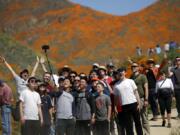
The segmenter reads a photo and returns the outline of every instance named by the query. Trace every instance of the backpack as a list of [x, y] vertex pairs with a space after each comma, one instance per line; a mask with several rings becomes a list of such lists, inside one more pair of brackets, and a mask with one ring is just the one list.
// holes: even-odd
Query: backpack
[[77, 119], [82, 120], [90, 120], [91, 118], [91, 109], [89, 104], [87, 100], [87, 95], [86, 97], [85, 93], [81, 93], [76, 96], [78, 97], [75, 97], [75, 107], [76, 105], [75, 109], [76, 107], [75, 111], [75, 115]]
[[12, 114], [12, 118], [13, 116], [14, 121], [20, 121], [20, 101], [16, 102], [16, 105], [15, 106], [11, 108]]

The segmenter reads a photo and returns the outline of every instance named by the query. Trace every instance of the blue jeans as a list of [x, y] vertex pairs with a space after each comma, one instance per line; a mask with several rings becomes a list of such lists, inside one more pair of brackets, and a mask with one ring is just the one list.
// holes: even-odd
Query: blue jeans
[[2, 123], [2, 135], [11, 135], [11, 106], [9, 105], [4, 105], [1, 107], [1, 111]]

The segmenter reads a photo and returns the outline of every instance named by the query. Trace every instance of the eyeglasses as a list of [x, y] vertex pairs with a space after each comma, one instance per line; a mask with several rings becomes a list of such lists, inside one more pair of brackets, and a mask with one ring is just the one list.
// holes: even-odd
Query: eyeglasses
[[73, 78], [77, 76], [73, 75], [70, 75], [70, 77], [74, 77]]
[[81, 81], [79, 79], [75, 79], [74, 81]]

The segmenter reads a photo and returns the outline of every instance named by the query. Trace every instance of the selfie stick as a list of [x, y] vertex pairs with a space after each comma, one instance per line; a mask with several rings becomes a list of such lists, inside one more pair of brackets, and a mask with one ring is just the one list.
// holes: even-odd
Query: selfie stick
[[43, 45], [42, 47], [42, 51], [43, 49], [47, 60], [47, 61], [50, 72], [51, 75], [54, 83], [56, 87], [56, 85], [55, 80], [53, 74], [52, 68], [48, 57], [47, 50], [50, 49], [48, 45]]

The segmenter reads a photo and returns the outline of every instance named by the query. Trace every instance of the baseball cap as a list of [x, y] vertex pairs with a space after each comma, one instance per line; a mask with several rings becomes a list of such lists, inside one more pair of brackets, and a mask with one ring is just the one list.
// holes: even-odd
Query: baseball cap
[[95, 77], [94, 77], [90, 80], [93, 81], [99, 81], [99, 78]]
[[94, 63], [93, 66], [99, 67], [99, 64], [98, 63]]
[[58, 80], [58, 82], [64, 81], [65, 79], [65, 77], [64, 76], [60, 76]]
[[111, 62], [107, 64], [107, 67], [114, 67], [114, 64]]
[[134, 62], [135, 63], [132, 63], [131, 67], [138, 67], [139, 65], [138, 64]]

